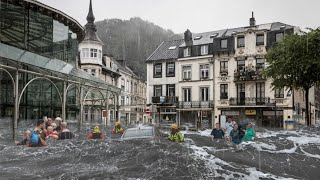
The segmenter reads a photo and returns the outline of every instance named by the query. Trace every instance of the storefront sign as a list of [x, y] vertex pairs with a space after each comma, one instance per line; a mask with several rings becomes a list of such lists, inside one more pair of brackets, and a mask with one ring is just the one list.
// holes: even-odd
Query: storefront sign
[[283, 115], [283, 111], [275, 111], [277, 112], [273, 111], [263, 111], [263, 116], [274, 116], [276, 112], [277, 116], [282, 116]]
[[245, 110], [245, 115], [256, 115], [256, 110]]
[[239, 116], [240, 115], [239, 111], [223, 111], [222, 113], [223, 115], [232, 116]]

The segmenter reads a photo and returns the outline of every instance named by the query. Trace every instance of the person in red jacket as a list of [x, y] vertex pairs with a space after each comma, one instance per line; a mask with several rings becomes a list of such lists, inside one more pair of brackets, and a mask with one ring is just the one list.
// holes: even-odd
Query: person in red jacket
[[95, 126], [93, 131], [88, 137], [88, 139], [103, 139], [104, 137], [100, 130], [99, 126]]

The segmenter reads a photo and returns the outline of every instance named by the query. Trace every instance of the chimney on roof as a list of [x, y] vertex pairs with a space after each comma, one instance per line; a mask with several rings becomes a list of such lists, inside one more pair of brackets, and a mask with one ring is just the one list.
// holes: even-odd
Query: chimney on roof
[[250, 25], [250, 27], [252, 27], [256, 25], [256, 22], [254, 16], [254, 12], [252, 12], [252, 16], [249, 21]]
[[184, 40], [187, 45], [191, 45], [192, 43], [192, 34], [190, 30], [188, 29], [187, 29], [184, 34]]

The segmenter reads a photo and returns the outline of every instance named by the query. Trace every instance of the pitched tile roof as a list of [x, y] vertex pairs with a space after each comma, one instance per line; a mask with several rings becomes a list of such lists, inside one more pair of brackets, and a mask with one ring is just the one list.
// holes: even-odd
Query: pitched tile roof
[[174, 59], [178, 58], [179, 50], [179, 46], [185, 41], [182, 39], [179, 40], [165, 41], [161, 43], [159, 47], [147, 58], [147, 61], [158, 60]]

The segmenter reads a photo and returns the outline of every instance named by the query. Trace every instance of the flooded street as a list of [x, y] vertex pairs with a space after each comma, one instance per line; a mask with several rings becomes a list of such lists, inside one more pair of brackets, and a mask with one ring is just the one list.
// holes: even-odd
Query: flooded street
[[[320, 165], [320, 141], [318, 129], [308, 130], [309, 133], [304, 130], [289, 132], [285, 131], [280, 133], [272, 131], [266, 131], [258, 134], [259, 138], [255, 143], [244, 143], [239, 146], [228, 145], [223, 142], [213, 142], [209, 136], [210, 131], [193, 132], [181, 131], [185, 134], [186, 142], [178, 144], [167, 141], [164, 136], [159, 142], [147, 140], [120, 141], [118, 135], [112, 135], [110, 127], [102, 130], [107, 137], [103, 140], [87, 140], [91, 125], [84, 125], [79, 132], [76, 127], [71, 126], [70, 129], [75, 132], [76, 136], [73, 140], [47, 140], [49, 146], [40, 148], [32, 148], [14, 145], [11, 140], [10, 131], [4, 128], [9, 126], [7, 121], [2, 120], [0, 132], [0, 178], [5, 179], [214, 179], [277, 179], [281, 178], [304, 179], [317, 179], [320, 175], [318, 169]], [[22, 140], [23, 130], [22, 126], [32, 127], [30, 122], [19, 123], [19, 136]]]

